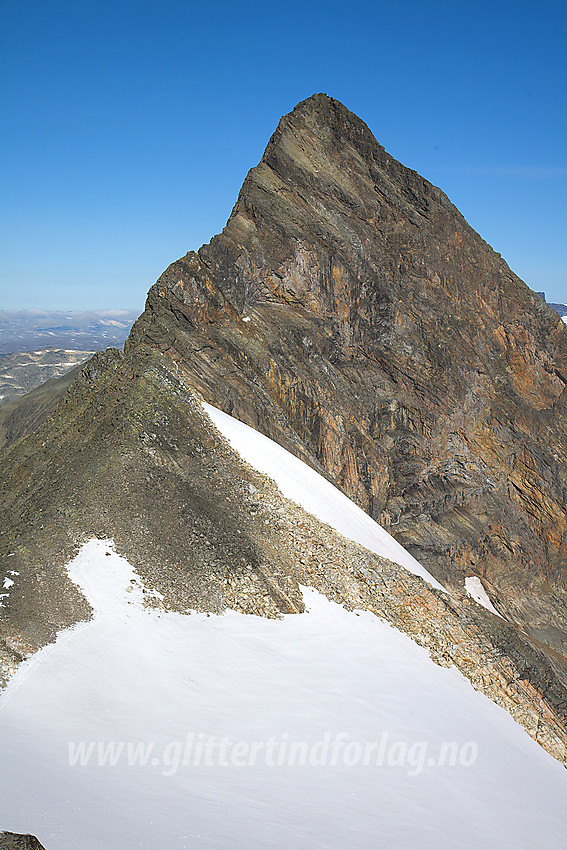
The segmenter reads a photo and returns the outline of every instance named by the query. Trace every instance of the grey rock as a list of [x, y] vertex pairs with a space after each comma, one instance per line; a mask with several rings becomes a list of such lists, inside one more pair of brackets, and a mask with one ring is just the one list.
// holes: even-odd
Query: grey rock
[[28, 834], [18, 834], [4, 831], [0, 833], [0, 850], [46, 850], [35, 836]]

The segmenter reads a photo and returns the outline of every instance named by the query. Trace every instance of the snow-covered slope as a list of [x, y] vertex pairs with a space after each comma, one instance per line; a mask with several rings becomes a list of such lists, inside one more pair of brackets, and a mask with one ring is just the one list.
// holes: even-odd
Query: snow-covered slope
[[3, 696], [0, 711], [2, 774], [0, 782], [0, 825], [8, 830], [35, 833], [47, 848], [103, 850], [209, 848], [386, 848], [390, 850], [497, 848], [562, 850], [567, 829], [567, 773], [501, 709], [477, 692], [456, 670], [437, 667], [421, 647], [369, 613], [350, 613], [310, 590], [304, 591], [309, 613], [270, 620], [231, 612], [221, 615], [165, 613], [143, 604], [148, 598], [131, 567], [113, 552], [111, 541], [90, 541], [71, 564], [70, 573], [95, 608], [94, 620], [66, 631], [19, 670]]
[[477, 603], [498, 616], [501, 616], [492, 604], [485, 589], [481, 579], [475, 576], [465, 577], [465, 588], [467, 592]]
[[283, 494], [325, 523], [333, 527], [346, 537], [374, 552], [402, 566], [414, 574], [420, 576], [438, 589], [444, 590], [432, 575], [384, 529], [342, 493], [319, 474], [279, 445], [250, 427], [208, 404], [203, 404], [205, 410], [218, 429], [242, 458], [258, 470], [274, 480]]

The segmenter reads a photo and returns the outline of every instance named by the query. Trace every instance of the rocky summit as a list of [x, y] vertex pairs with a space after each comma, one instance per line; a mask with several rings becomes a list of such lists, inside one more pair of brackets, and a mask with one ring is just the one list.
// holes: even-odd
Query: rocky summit
[[[28, 405], [0, 459], [0, 562], [10, 583], [0, 610], [4, 675], [64, 627], [90, 615], [86, 604], [64, 568], [79, 544], [90, 537], [110, 538], [170, 609], [218, 611], [228, 607], [269, 617], [302, 610], [301, 584], [317, 587], [333, 600], [374, 611], [425, 645], [439, 664], [456, 664], [476, 686], [509, 710], [555, 757], [567, 762], [567, 329], [558, 314], [511, 272], [505, 262], [471, 228], [441, 191], [391, 157], [361, 120], [333, 98], [318, 93], [282, 118], [258, 166], [249, 172], [224, 232], [171, 265], [153, 287], [122, 353], [114, 349], [95, 356], [42, 416]], [[231, 450], [202, 410], [203, 399], [266, 434], [320, 472], [394, 535], [448, 590], [446, 594], [346, 540], [293, 505]], [[465, 579], [480, 579], [500, 617], [475, 604], [466, 593]]]

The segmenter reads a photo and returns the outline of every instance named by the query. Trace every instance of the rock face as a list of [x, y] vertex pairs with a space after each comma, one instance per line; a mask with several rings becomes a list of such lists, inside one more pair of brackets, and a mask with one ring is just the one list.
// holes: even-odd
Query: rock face
[[[566, 577], [565, 494], [567, 331], [557, 314], [517, 279], [438, 190], [388, 156], [364, 124], [337, 101], [317, 94], [283, 118], [259, 166], [250, 172], [224, 233], [172, 265], [153, 288], [123, 353], [111, 348], [90, 360], [56, 406], [20, 412], [19, 435], [0, 454], [0, 578], [10, 578], [0, 600], [0, 670], [5, 680], [24, 657], [54, 638], [58, 630], [89, 616], [88, 606], [68, 577], [64, 564], [88, 537], [114, 538], [117, 547], [169, 609], [219, 611], [228, 608], [273, 617], [302, 610], [301, 584], [313, 586], [337, 602], [374, 611], [427, 647], [438, 664], [456, 664], [475, 686], [508, 709], [552, 755], [567, 763]], [[203, 398], [266, 433], [323, 473], [396, 535], [452, 591], [447, 595], [342, 537], [284, 500], [271, 482], [242, 462], [215, 429], [198, 401]], [[507, 622], [474, 603], [464, 591], [464, 576], [478, 576]]]
[[567, 331], [557, 314], [513, 274], [503, 260], [472, 229], [440, 190], [390, 157], [361, 120], [327, 95], [314, 95], [281, 120], [259, 165], [249, 172], [225, 230], [209, 244], [170, 266], [149, 293], [146, 309], [128, 341], [129, 351], [143, 344], [161, 350], [206, 399], [267, 434], [316, 466], [392, 533], [443, 582], [462, 588], [465, 576], [481, 576], [497, 608], [554, 651], [567, 654], [567, 463]]
[[29, 834], [25, 835], [8, 832], [0, 832], [0, 846], [1, 850], [46, 850], [35, 836]]

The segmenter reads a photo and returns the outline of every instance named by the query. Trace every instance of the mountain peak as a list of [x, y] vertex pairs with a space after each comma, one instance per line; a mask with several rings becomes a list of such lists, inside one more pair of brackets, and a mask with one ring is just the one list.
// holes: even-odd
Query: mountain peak
[[[552, 569], [557, 586], [567, 586], [567, 545], [564, 497], [560, 482], [564, 480], [567, 335], [559, 316], [522, 282], [474, 230], [440, 190], [387, 153], [364, 122], [333, 97], [318, 92], [281, 118], [259, 164], [248, 173], [226, 228], [207, 245], [170, 266], [149, 294], [147, 310], [131, 339], [132, 347], [143, 341], [184, 363], [193, 385], [205, 399], [260, 430], [327, 474], [344, 492], [415, 551], [439, 580], [459, 588], [476, 570], [510, 602], [512, 615], [561, 654], [567, 650], [567, 619], [538, 588]], [[533, 624], [533, 609], [562, 626], [559, 637]], [[498, 540], [517, 540], [515, 552], [504, 554]]]
[[[241, 249], [265, 251], [265, 241], [270, 242], [269, 254], [277, 250], [281, 257], [295, 251], [296, 242], [329, 247], [336, 251], [360, 254], [360, 244], [369, 237], [382, 238], [405, 222], [420, 229], [428, 219], [441, 219], [437, 210], [450, 208], [453, 219], [461, 217], [443, 193], [415, 172], [405, 167], [386, 152], [363, 121], [337, 100], [321, 93], [312, 95], [282, 117], [266, 148], [259, 164], [248, 173], [228, 223], [222, 234], [212, 240], [211, 246], [222, 242], [233, 258]], [[241, 303], [237, 290], [229, 281], [234, 278], [227, 270], [227, 281], [232, 298]], [[208, 245], [197, 253], [205, 260], [210, 252]]]
[[376, 142], [373, 135], [367, 125], [354, 113], [349, 110], [342, 102], [324, 93], [316, 93], [297, 104], [291, 112], [283, 116], [279, 123], [289, 125], [306, 123], [334, 129], [338, 137], [344, 137], [354, 132], [361, 132], [370, 137]]
[[316, 93], [297, 104], [291, 112], [283, 116], [280, 122], [290, 123], [303, 120], [310, 119], [324, 125], [342, 127], [347, 130], [349, 124], [355, 125], [362, 125], [369, 134], [371, 132], [361, 119], [341, 102], [325, 93]]
[[261, 162], [273, 166], [278, 160], [278, 153], [282, 153], [306, 166], [311, 155], [314, 161], [313, 168], [317, 172], [318, 159], [317, 152], [326, 149], [336, 155], [344, 155], [346, 147], [353, 147], [363, 160], [382, 159], [385, 150], [376, 140], [367, 125], [339, 101], [323, 93], [317, 93], [301, 102], [289, 113], [283, 116], [267, 147]]

